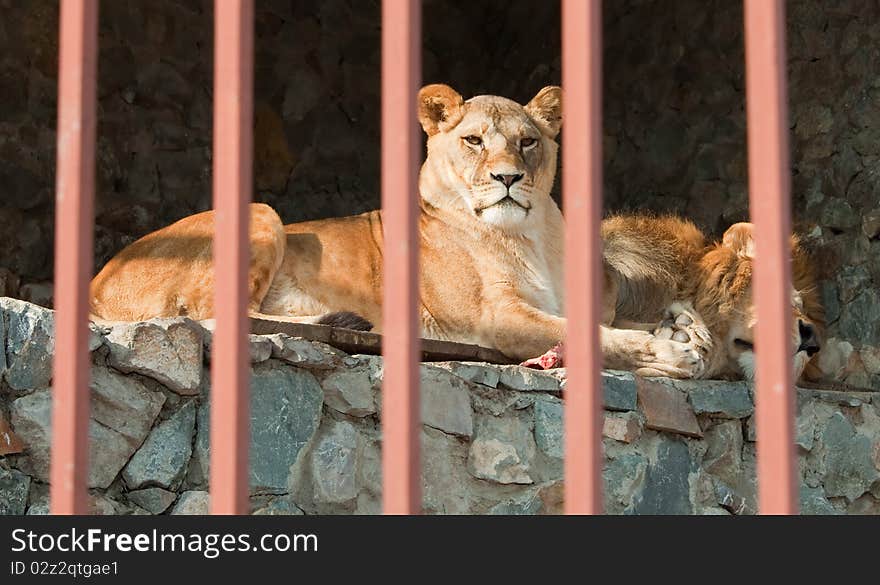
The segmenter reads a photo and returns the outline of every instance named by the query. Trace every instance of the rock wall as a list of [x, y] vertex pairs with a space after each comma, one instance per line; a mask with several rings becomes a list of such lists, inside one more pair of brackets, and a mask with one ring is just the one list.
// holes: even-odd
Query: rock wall
[[[205, 514], [209, 468], [210, 329], [182, 317], [92, 330], [91, 465], [88, 480], [93, 510], [101, 514]], [[372, 514], [381, 512], [381, 357], [345, 354], [328, 346], [282, 335], [251, 336], [251, 507], [256, 514]], [[541, 372], [513, 366], [450, 362], [421, 365], [424, 511], [436, 514], [554, 514], [562, 511], [562, 393], [566, 385], [565, 370]], [[605, 510], [617, 514], [752, 514], [756, 511], [754, 406], [749, 384], [711, 381], [692, 382], [636, 378], [627, 372], [603, 372]], [[0, 514], [47, 514], [51, 394], [51, 360], [54, 353], [52, 311], [16, 300], [0, 299], [0, 478]], [[880, 514], [880, 395], [872, 392], [840, 392], [798, 389], [797, 433], [803, 514]]]
[[[744, 98], [744, 60], [741, 1], [670, 2], [633, 0], [606, 3], [606, 88], [605, 92], [606, 200], [610, 208], [640, 208], [681, 213], [717, 234], [733, 222], [748, 220]], [[787, 3], [788, 69], [792, 159], [792, 213], [816, 257], [829, 334], [821, 366], [828, 376], [857, 386], [880, 388], [880, 208], [878, 163], [880, 122], [880, 62], [876, 58], [880, 3], [859, 1], [794, 0]]]

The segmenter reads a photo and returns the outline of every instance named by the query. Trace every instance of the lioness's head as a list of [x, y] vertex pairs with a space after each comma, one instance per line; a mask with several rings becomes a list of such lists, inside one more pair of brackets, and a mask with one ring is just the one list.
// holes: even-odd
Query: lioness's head
[[561, 88], [553, 86], [544, 88], [525, 106], [499, 96], [478, 96], [465, 101], [460, 94], [447, 85], [436, 84], [423, 87], [419, 93], [419, 120], [428, 137], [428, 152], [420, 180], [422, 196], [433, 206], [469, 214], [488, 225], [512, 233], [522, 232], [533, 221], [540, 221], [545, 206], [552, 203], [550, 195], [556, 168], [557, 144], [554, 140], [561, 127]]
[[[698, 288], [697, 304], [703, 307], [701, 311], [709, 326], [723, 345], [718, 364], [713, 364], [719, 373], [726, 371], [743, 375], [746, 379], [753, 379], [755, 370], [755, 326], [757, 318], [752, 296], [752, 281], [754, 254], [753, 227], [751, 223], [738, 223], [730, 227], [725, 233], [722, 240], [707, 252], [701, 260], [702, 280]], [[794, 380], [798, 379], [812, 356], [820, 350], [820, 340], [824, 317], [809, 258], [795, 235], [791, 239], [792, 261], [792, 289], [791, 293], [793, 365]]]

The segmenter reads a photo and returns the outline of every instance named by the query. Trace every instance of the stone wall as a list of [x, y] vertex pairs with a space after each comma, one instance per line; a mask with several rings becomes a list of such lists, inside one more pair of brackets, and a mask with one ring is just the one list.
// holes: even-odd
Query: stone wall
[[[729, 1], [691, 2], [633, 1], [604, 3], [614, 13], [606, 19], [606, 199], [610, 208], [643, 208], [681, 213], [717, 234], [732, 223], [748, 219], [745, 135], [742, 3]], [[858, 0], [834, 1], [798, 0], [787, 2], [788, 68], [793, 178], [791, 212], [816, 255], [829, 334], [821, 365], [828, 376], [858, 386], [880, 388], [880, 206], [878, 160], [880, 149], [880, 63], [877, 45], [880, 4]]]
[[[88, 480], [94, 512], [102, 514], [189, 514], [206, 512], [209, 467], [210, 328], [180, 317], [92, 330], [91, 465]], [[257, 514], [372, 514], [381, 511], [381, 357], [345, 354], [326, 345], [281, 335], [251, 336], [252, 385], [251, 506]], [[565, 370], [535, 371], [516, 366], [447, 362], [421, 366], [424, 510], [436, 514], [550, 514], [562, 511], [562, 394], [566, 385]], [[691, 382], [636, 378], [626, 372], [603, 372], [604, 405], [605, 497], [609, 514], [751, 514], [756, 511], [754, 407], [749, 384], [711, 381]], [[51, 360], [54, 353], [52, 311], [16, 300], [0, 299], [0, 485], [0, 514], [47, 514], [51, 393]], [[880, 394], [869, 392], [841, 392], [799, 389], [797, 433], [802, 512], [809, 514], [880, 514]]]

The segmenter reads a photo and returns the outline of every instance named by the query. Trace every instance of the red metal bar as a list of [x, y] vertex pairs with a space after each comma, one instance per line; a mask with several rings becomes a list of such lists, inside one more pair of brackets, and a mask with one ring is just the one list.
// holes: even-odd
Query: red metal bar
[[565, 510], [567, 514], [598, 514], [602, 512], [602, 419], [600, 374], [602, 359], [599, 343], [600, 297], [602, 289], [600, 223], [602, 209], [601, 0], [562, 0], [562, 70], [565, 130], [563, 134], [562, 193], [566, 225], [565, 238], [565, 309], [568, 323], [565, 348], [568, 379], [564, 406], [565, 450]]
[[753, 224], [756, 255], [754, 265], [754, 296], [757, 310], [756, 361], [757, 463], [760, 513], [765, 514], [797, 514], [797, 491], [796, 474], [791, 335], [792, 327], [790, 248], [790, 188], [785, 43], [785, 14], [783, 0], [745, 0], [745, 15], [746, 70], [750, 212]]
[[249, 204], [252, 198], [252, 161], [253, 37], [254, 21], [253, 0], [215, 0], [213, 185], [215, 218], [214, 253], [216, 330], [213, 337], [212, 368], [210, 497], [212, 514], [246, 514], [248, 510], [249, 480], [248, 454], [250, 409], [247, 306], [248, 302], [247, 277], [249, 262]]
[[90, 363], [88, 349], [89, 281], [93, 271], [94, 190], [96, 107], [97, 37], [98, 4], [96, 0], [62, 0], [60, 17], [59, 72], [56, 186], [55, 288], [56, 332], [53, 378], [52, 438], [50, 480], [50, 504], [52, 514], [88, 514], [87, 498]]
[[381, 181], [384, 234], [383, 343], [384, 369], [382, 422], [383, 428], [383, 507], [385, 514], [417, 514], [421, 512], [420, 421], [418, 364], [420, 348], [418, 300], [418, 173], [421, 157], [421, 140], [417, 122], [417, 94], [421, 80], [421, 0], [383, 0], [382, 11], [382, 156]]

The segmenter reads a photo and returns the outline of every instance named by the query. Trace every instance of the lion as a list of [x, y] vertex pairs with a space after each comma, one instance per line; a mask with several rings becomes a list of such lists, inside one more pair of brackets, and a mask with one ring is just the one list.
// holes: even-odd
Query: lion
[[[724, 379], [754, 379], [755, 363], [754, 353], [756, 316], [752, 295], [752, 280], [754, 257], [753, 225], [744, 221], [730, 226], [719, 241], [712, 241], [690, 221], [675, 216], [617, 215], [604, 220], [601, 229], [604, 246], [603, 259], [609, 285], [604, 292], [604, 300], [614, 299], [615, 305], [609, 309], [612, 326], [648, 330], [658, 337], [686, 342], [697, 348], [703, 358], [702, 369], [691, 376], [681, 376], [674, 372], [641, 367], [637, 374]], [[792, 289], [791, 293], [793, 366], [793, 377], [814, 380], [821, 374], [811, 359], [820, 351], [824, 317], [810, 254], [795, 234], [790, 239], [792, 263]], [[656, 325], [657, 316], [662, 314], [662, 321]]]
[[[565, 336], [562, 266], [563, 215], [551, 196], [557, 165], [557, 138], [562, 122], [562, 90], [556, 86], [544, 87], [526, 106], [500, 96], [482, 95], [466, 100], [448, 85], [436, 84], [423, 87], [418, 94], [418, 118], [427, 136], [427, 155], [419, 173], [419, 219], [420, 288], [419, 319], [423, 337], [477, 344], [495, 349], [517, 362], [541, 354]], [[736, 335], [729, 358], [737, 363], [747, 363], [745, 343], [750, 343], [751, 323], [733, 308], [711, 307], [700, 301], [714, 298], [723, 304], [725, 298], [695, 285], [704, 245], [702, 234], [684, 220], [617, 217], [604, 221], [603, 315], [600, 338], [606, 367], [689, 379], [725, 371], [719, 348], [728, 346], [724, 336]], [[250, 205], [250, 262], [248, 276], [248, 311], [252, 315], [297, 322], [333, 322], [334, 315], [354, 313], [373, 323], [381, 323], [383, 247], [382, 211], [378, 210], [348, 217], [284, 224], [267, 204]], [[93, 279], [90, 290], [93, 319], [104, 321], [133, 321], [181, 315], [200, 320], [213, 317], [212, 211], [191, 215], [139, 239], [114, 256]], [[657, 327], [671, 307], [678, 307], [676, 331], [666, 336], [667, 326]], [[700, 339], [700, 331], [711, 330], [712, 345]], [[673, 302], [692, 299], [694, 311]]]

